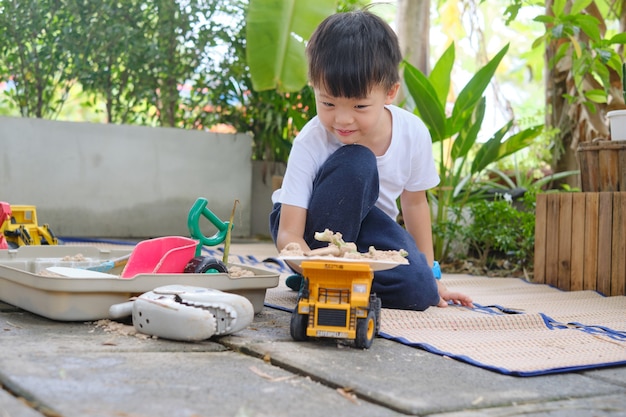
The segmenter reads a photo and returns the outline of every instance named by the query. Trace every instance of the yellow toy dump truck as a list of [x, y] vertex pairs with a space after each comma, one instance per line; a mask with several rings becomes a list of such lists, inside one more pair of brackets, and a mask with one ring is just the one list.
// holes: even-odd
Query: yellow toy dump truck
[[0, 202], [0, 249], [18, 248], [19, 246], [30, 245], [58, 245], [58, 240], [47, 224], [39, 226], [37, 220], [36, 207], [28, 205], [10, 205], [5, 202]]
[[373, 271], [368, 263], [338, 261], [313, 260], [301, 262], [304, 280], [297, 305], [292, 314], [290, 328], [291, 337], [298, 342], [313, 337], [322, 337], [352, 339], [357, 348], [369, 348], [379, 331], [380, 319], [381, 301], [375, 294], [371, 294], [371, 287], [373, 279]]

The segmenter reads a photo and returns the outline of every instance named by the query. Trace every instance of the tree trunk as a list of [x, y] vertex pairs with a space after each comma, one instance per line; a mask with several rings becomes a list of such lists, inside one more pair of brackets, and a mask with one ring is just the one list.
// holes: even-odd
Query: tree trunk
[[[429, 40], [430, 20], [430, 0], [397, 0], [397, 12], [396, 17], [398, 38], [403, 58], [426, 75], [430, 72], [429, 57], [429, 50], [430, 44]], [[401, 88], [396, 98], [396, 103], [403, 103], [406, 98]]]
[[397, 0], [397, 32], [402, 53], [404, 58], [414, 66], [426, 74], [429, 74], [429, 53], [430, 5], [430, 0]]
[[172, 2], [168, 0], [163, 0], [158, 3], [158, 37], [157, 39], [159, 52], [162, 56], [161, 60], [162, 70], [157, 75], [159, 87], [159, 100], [156, 104], [159, 111], [159, 118], [161, 126], [168, 127], [174, 127], [176, 124], [176, 113], [179, 103], [179, 96], [176, 73], [179, 62], [181, 58], [177, 52], [177, 17], [180, 12], [179, 8], [176, 2]]
[[[554, 65], [552, 69], [548, 63], [552, 60], [560, 45], [560, 42], [551, 42], [546, 45], [545, 60], [546, 117], [545, 123], [547, 130], [556, 129], [556, 133], [553, 141], [554, 145], [552, 155], [552, 168], [554, 172], [560, 172], [579, 169], [575, 153], [572, 127], [576, 122], [571, 116], [573, 108], [565, 99], [564, 95], [568, 92], [568, 78], [570, 65]], [[560, 184], [566, 183], [573, 187], [580, 187], [580, 176], [569, 176], [552, 185], [552, 188], [559, 188]], [[546, 0], [546, 15], [552, 15], [553, 0]]]

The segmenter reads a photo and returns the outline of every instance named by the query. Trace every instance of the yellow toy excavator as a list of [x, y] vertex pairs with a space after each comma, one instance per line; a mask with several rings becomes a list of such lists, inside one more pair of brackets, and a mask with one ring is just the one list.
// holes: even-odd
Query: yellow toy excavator
[[28, 205], [11, 205], [8, 203], [0, 201], [0, 249], [12, 249], [27, 245], [57, 245], [58, 241], [54, 234], [47, 224], [39, 226], [37, 220], [36, 207]]

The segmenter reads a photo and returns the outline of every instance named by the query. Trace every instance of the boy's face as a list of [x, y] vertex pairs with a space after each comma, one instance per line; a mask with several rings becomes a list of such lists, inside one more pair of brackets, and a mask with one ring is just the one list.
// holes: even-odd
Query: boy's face
[[366, 97], [358, 98], [333, 97], [322, 87], [314, 88], [315, 93], [318, 117], [325, 128], [344, 144], [352, 144], [373, 145], [381, 139], [390, 137], [390, 124], [386, 123], [386, 111], [384, 106], [393, 102], [400, 84], [396, 84], [388, 91], [381, 86], [374, 87]]

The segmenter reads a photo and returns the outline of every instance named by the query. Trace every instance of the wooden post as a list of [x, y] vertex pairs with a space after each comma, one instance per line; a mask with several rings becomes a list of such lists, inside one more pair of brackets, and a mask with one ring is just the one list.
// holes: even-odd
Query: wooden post
[[575, 220], [584, 218], [586, 205], [585, 194], [581, 193], [572, 193], [572, 236], [571, 259], [571, 267], [570, 290], [575, 291], [583, 290], [585, 249], [585, 222]]
[[558, 218], [554, 220], [558, 228], [554, 236], [557, 238], [554, 247], [558, 252], [557, 275], [556, 286], [564, 290], [570, 290], [572, 252], [571, 248], [572, 244], [572, 226], [573, 222], [572, 213], [572, 193], [564, 193], [558, 201], [554, 200], [555, 208], [555, 214]]
[[537, 194], [536, 199], [535, 237], [534, 260], [534, 281], [542, 283], [546, 283], [546, 250], [547, 246], [546, 242], [547, 222], [547, 194]]
[[600, 193], [599, 200], [598, 223], [598, 241], [597, 256], [598, 262], [596, 288], [599, 292], [606, 295], [610, 295], [610, 280], [611, 266], [612, 244], [612, 193]]
[[551, 285], [564, 290], [594, 290], [606, 295], [626, 295], [626, 192], [585, 192], [583, 193], [568, 193], [538, 194], [536, 208], [534, 281]]
[[584, 258], [583, 290], [596, 290], [597, 265], [598, 227], [598, 211], [599, 197], [598, 193], [585, 193], [586, 203], [585, 214], [578, 220], [584, 224], [585, 233], [584, 238], [584, 245], [585, 249]]
[[613, 208], [613, 231], [612, 260], [611, 281], [610, 285], [611, 289], [611, 294], [626, 294], [626, 204], [626, 193], [617, 193], [614, 195]]

